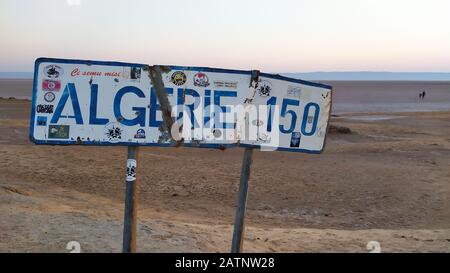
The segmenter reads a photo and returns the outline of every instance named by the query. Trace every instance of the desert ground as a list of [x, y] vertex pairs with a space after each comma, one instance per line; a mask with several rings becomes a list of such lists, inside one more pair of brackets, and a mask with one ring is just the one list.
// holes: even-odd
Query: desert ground
[[[367, 245], [369, 241], [379, 241], [382, 252], [450, 252], [450, 112], [424, 112], [420, 113], [392, 113], [385, 119], [383, 113], [351, 114], [334, 116], [325, 151], [322, 155], [255, 151], [250, 182], [244, 244], [244, 252], [369, 252]], [[33, 145], [28, 139], [30, 102], [25, 100], [0, 99], [0, 252], [70, 252], [66, 248], [68, 241], [79, 241], [82, 252], [121, 252], [122, 242], [125, 178], [126, 147], [46, 146]], [[242, 148], [219, 150], [191, 148], [164, 148], [140, 147], [138, 163], [139, 199], [138, 216], [138, 252], [229, 252], [243, 152]]]

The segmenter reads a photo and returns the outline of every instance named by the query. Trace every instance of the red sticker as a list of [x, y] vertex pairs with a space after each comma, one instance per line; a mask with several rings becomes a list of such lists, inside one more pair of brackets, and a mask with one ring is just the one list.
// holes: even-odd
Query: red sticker
[[59, 91], [61, 87], [61, 85], [60, 81], [50, 80], [44, 80], [42, 84], [42, 87], [43, 91]]

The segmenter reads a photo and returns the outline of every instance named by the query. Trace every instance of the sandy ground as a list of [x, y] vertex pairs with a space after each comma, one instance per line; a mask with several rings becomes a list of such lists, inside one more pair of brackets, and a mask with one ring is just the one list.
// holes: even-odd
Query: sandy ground
[[[397, 118], [370, 121], [349, 115], [332, 118], [332, 125], [350, 127], [352, 134], [330, 133], [325, 154], [313, 155], [282, 152], [255, 152], [249, 194], [244, 251], [249, 252], [369, 252], [366, 247], [369, 241], [378, 241], [385, 252], [450, 252], [450, 112], [391, 114]], [[66, 243], [74, 240], [80, 243], [82, 252], [121, 252], [126, 147], [36, 146], [28, 140], [30, 101], [0, 100], [0, 252], [67, 252]], [[146, 148], [140, 150], [138, 174], [140, 184], [138, 250], [142, 252], [229, 252], [243, 149], [237, 148], [224, 151], [192, 148]]]

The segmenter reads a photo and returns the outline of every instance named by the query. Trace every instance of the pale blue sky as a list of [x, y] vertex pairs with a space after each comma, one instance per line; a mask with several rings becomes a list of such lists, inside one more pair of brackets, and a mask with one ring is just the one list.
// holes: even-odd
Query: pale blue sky
[[281, 0], [185, 0], [155, 1], [133, 0], [127, 1], [105, 0], [0, 0], [0, 71], [32, 71], [34, 59], [41, 56], [51, 57], [108, 60], [156, 64], [168, 64], [249, 69], [254, 68], [269, 72], [345, 71], [401, 71], [450, 72], [450, 0]]

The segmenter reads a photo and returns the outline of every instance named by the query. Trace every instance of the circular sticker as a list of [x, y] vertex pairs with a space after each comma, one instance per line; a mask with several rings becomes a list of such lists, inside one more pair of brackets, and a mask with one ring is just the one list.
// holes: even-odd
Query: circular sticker
[[208, 76], [205, 74], [201, 72], [200, 72], [194, 75], [194, 85], [197, 86], [202, 87], [206, 87], [210, 85]]
[[185, 73], [181, 71], [177, 71], [173, 73], [171, 77], [171, 82], [176, 85], [179, 86], [180, 86], [186, 83], [187, 78]]
[[44, 74], [49, 78], [55, 79], [58, 78], [63, 75], [63, 70], [60, 66], [56, 65], [49, 65], [44, 68]]
[[259, 126], [257, 127], [262, 126], [264, 125], [264, 122], [261, 120], [253, 120], [252, 123], [254, 126]]
[[214, 129], [213, 132], [214, 137], [216, 138], [220, 138], [222, 135], [222, 134], [221, 130], [217, 129]]
[[52, 81], [51, 83], [50, 81], [48, 85], [49, 89], [54, 89], [56, 87], [56, 83]]
[[47, 92], [46, 94], [45, 92], [44, 99], [47, 102], [53, 102], [55, 99], [55, 94], [51, 92]]

